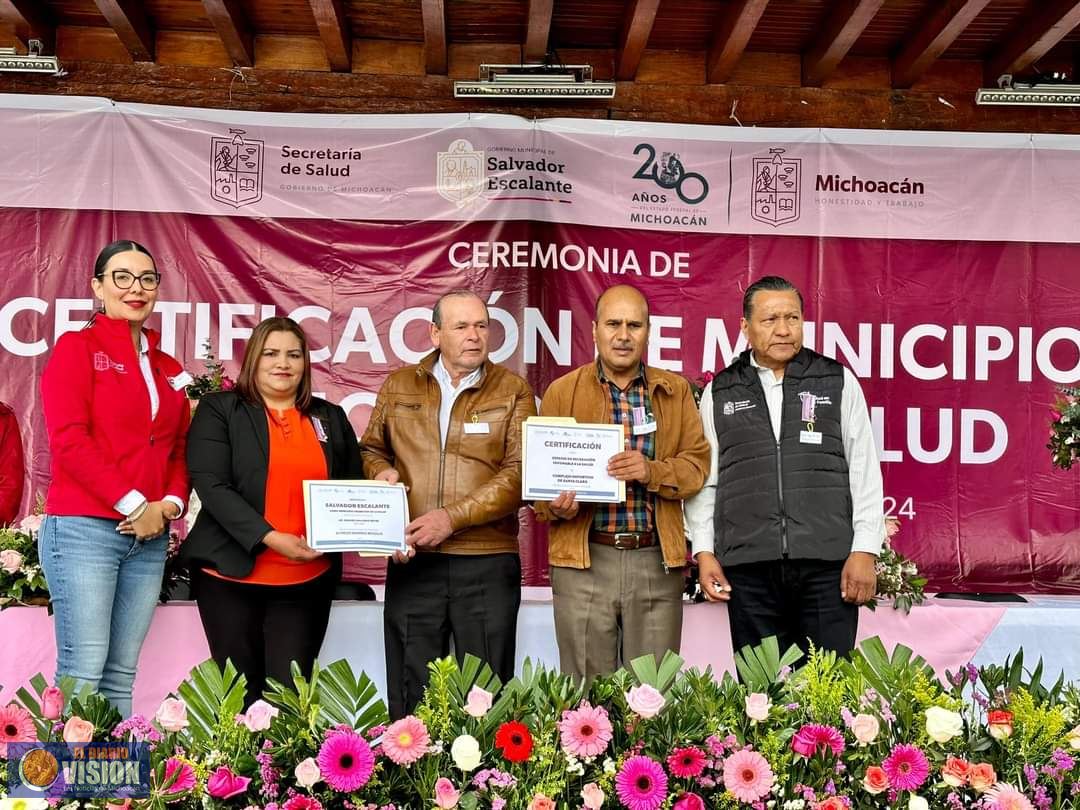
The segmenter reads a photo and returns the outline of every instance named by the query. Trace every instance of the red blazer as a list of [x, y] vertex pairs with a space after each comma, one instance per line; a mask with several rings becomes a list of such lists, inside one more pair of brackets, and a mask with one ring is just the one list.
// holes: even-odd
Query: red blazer
[[5, 403], [0, 403], [0, 524], [12, 524], [17, 516], [23, 495], [25, 474], [24, 457], [19, 426], [11, 409]]
[[114, 504], [134, 488], [150, 500], [160, 500], [166, 495], [174, 495], [186, 503], [190, 491], [185, 461], [185, 443], [190, 411], [181, 379], [183, 367], [172, 357], [158, 350], [159, 335], [151, 330], [144, 330], [150, 346], [149, 359], [160, 402], [156, 417], [151, 421], [149, 395], [140, 369], [128, 322], [109, 318], [99, 313], [89, 327], [62, 335], [56, 343], [41, 380], [42, 398], [50, 446], [52, 479], [45, 506], [48, 514], [118, 518]]

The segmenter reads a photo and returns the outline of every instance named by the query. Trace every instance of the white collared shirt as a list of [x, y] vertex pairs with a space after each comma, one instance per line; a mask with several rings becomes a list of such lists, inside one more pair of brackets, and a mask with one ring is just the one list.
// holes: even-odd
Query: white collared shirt
[[[885, 535], [883, 508], [883, 482], [866, 401], [858, 380], [848, 368], [844, 366], [841, 405], [841, 431], [852, 503], [853, 540], [851, 550], [879, 555]], [[706, 385], [700, 401], [700, 410], [704, 431], [711, 448], [710, 472], [702, 491], [685, 502], [685, 519], [693, 554], [714, 550], [714, 508], [717, 495], [718, 467], [717, 461], [718, 451], [711, 386]], [[759, 366], [751, 350], [750, 363], [757, 370], [763, 389], [774, 435], [779, 442], [783, 403], [783, 377], [777, 378], [772, 369]]]
[[[149, 343], [145, 333], [140, 333], [140, 349], [138, 355], [139, 367], [150, 398], [151, 421], [156, 418], [160, 405], [160, 398], [154, 380], [149, 358]], [[147, 499], [138, 489], [132, 489], [114, 504], [114, 508], [123, 515], [128, 515], [135, 511]], [[163, 500], [176, 504], [179, 509], [178, 517], [184, 510], [184, 503], [178, 498], [168, 494]]]
[[433, 375], [439, 384], [441, 392], [439, 417], [442, 448], [446, 446], [452, 408], [459, 395], [479, 380], [483, 367], [481, 366], [463, 377], [455, 389], [450, 374], [443, 364], [441, 353], [433, 366]]

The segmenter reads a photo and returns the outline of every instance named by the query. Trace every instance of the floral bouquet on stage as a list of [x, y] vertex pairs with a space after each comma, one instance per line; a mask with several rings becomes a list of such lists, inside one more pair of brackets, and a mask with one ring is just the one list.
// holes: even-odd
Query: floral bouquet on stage
[[[224, 365], [213, 353], [211, 341], [207, 339], [203, 347], [205, 372], [193, 376], [193, 381], [187, 385], [185, 391], [193, 413], [199, 400], [206, 394], [218, 391], [229, 391], [235, 387], [235, 382], [225, 371]], [[184, 516], [185, 532], [190, 531], [201, 508], [201, 503], [193, 489], [189, 497], [187, 511]], [[175, 560], [179, 543], [170, 542], [170, 560]], [[166, 601], [170, 589], [163, 589], [162, 601]]]
[[[876, 600], [886, 601], [891, 600], [893, 608], [908, 613], [913, 605], [921, 604], [925, 598], [924, 590], [927, 580], [919, 575], [917, 565], [892, 547], [890, 539], [900, 531], [900, 522], [898, 518], [886, 517], [886, 536], [881, 552], [876, 563], [877, 583]], [[876, 604], [874, 600], [866, 604], [872, 611]]]
[[1053, 416], [1050, 426], [1050, 439], [1047, 447], [1051, 452], [1051, 460], [1053, 465], [1064, 470], [1069, 470], [1074, 462], [1080, 461], [1080, 388], [1063, 388], [1050, 410]]
[[36, 536], [43, 517], [39, 512], [26, 517], [15, 527], [0, 527], [0, 609], [17, 604], [47, 604], [49, 596], [44, 574], [40, 564], [37, 547]]
[[224, 365], [214, 354], [210, 340], [208, 338], [203, 347], [205, 372], [193, 376], [192, 382], [186, 386], [185, 392], [188, 399], [195, 402], [208, 393], [225, 390], [232, 390], [236, 383], [225, 371]]

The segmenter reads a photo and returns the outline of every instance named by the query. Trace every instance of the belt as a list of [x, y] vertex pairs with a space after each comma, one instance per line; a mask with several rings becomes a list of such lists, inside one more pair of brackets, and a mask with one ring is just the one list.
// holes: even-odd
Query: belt
[[613, 533], [603, 532], [592, 530], [589, 535], [590, 541], [622, 550], [635, 550], [654, 546], [657, 542], [654, 531], [634, 532], [621, 532]]

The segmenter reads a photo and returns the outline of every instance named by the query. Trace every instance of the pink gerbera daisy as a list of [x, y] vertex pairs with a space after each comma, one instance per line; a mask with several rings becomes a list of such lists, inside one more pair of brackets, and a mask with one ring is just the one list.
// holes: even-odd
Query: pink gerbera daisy
[[631, 757], [625, 761], [615, 780], [616, 792], [621, 803], [630, 810], [657, 810], [665, 801], [667, 794], [668, 779], [661, 765], [649, 757], [640, 755]]
[[724, 786], [742, 802], [750, 803], [758, 801], [768, 794], [772, 787], [774, 775], [766, 759], [756, 751], [745, 749], [736, 752], [727, 757], [723, 765]]
[[704, 769], [706, 762], [706, 755], [700, 748], [690, 747], [676, 749], [667, 759], [668, 768], [675, 777], [682, 778], [694, 778], [700, 775]]
[[33, 742], [37, 740], [36, 728], [30, 713], [24, 708], [12, 703], [5, 707], [0, 707], [0, 757], [7, 758], [7, 744], [14, 743]]
[[164, 795], [169, 795], [183, 793], [194, 788], [196, 784], [196, 774], [190, 763], [176, 757], [171, 757], [166, 762], [162, 784], [168, 786], [163, 789]]
[[597, 756], [605, 751], [612, 738], [612, 727], [606, 711], [601, 707], [594, 707], [584, 702], [577, 710], [564, 710], [559, 726], [562, 747], [569, 753], [577, 757], [586, 758]]
[[407, 766], [418, 760], [427, 752], [430, 742], [430, 737], [425, 725], [420, 719], [411, 714], [394, 722], [386, 729], [382, 742], [382, 750], [389, 759], [396, 764]]
[[353, 792], [364, 786], [369, 780], [374, 769], [374, 755], [369, 744], [357, 732], [342, 729], [334, 731], [328, 734], [317, 755], [317, 763], [327, 785], [340, 792]]
[[802, 726], [792, 739], [791, 747], [794, 752], [808, 758], [821, 750], [828, 750], [837, 757], [843, 752], [845, 746], [843, 736], [839, 730], [829, 725], [807, 724]]
[[901, 744], [894, 747], [882, 763], [882, 767], [889, 779], [890, 787], [900, 791], [915, 791], [923, 784], [929, 775], [930, 767], [926, 756], [918, 747], [908, 744]]
[[315, 798], [310, 796], [296, 795], [286, 801], [282, 806], [282, 810], [323, 810], [321, 803]]
[[1004, 783], [998, 783], [985, 794], [994, 802], [989, 806], [996, 810], [1033, 810], [1033, 805], [1023, 793], [1011, 785]]

